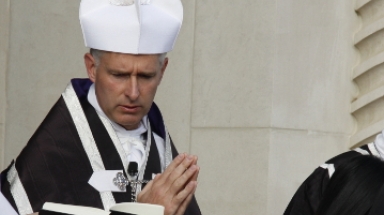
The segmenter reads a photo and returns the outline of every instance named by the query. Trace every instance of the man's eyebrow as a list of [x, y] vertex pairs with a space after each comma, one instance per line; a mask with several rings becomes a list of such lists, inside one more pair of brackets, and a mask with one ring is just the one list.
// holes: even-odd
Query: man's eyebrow
[[[113, 69], [108, 69], [106, 70], [110, 73], [121, 74], [127, 74], [127, 75], [131, 73], [130, 71], [119, 70]], [[157, 70], [142, 70], [137, 73], [138, 74], [146, 74], [150, 75], [158, 73], [157, 72]]]
[[129, 74], [130, 72], [129, 71], [125, 71], [113, 69], [107, 69], [108, 72], [112, 73], [125, 74]]
[[138, 72], [139, 74], [142, 73], [149, 74], [153, 74], [157, 73], [157, 70], [143, 70]]

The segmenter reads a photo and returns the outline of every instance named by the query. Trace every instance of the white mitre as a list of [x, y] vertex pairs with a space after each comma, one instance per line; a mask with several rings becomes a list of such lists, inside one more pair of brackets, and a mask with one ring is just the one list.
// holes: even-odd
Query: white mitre
[[123, 53], [136, 54], [156, 54], [169, 52], [173, 48], [181, 27], [183, 18], [183, 8], [180, 0], [82, 0], [80, 4], [80, 9], [79, 16], [85, 43], [87, 47], [100, 50]]

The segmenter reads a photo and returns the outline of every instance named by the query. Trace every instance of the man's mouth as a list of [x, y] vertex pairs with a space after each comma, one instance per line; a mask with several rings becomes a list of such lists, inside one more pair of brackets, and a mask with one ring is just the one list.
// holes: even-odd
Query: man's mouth
[[136, 113], [140, 108], [140, 106], [130, 105], [120, 105], [120, 106], [123, 111], [123, 112], [130, 113]]

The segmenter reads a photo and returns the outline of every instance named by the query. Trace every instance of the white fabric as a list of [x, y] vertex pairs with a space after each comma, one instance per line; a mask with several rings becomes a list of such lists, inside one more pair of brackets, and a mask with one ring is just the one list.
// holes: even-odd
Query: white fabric
[[360, 148], [357, 148], [353, 150], [363, 155], [370, 155], [369, 152]]
[[374, 145], [378, 152], [382, 160], [383, 158], [384, 160], [384, 134], [384, 130], [378, 134], [375, 139], [374, 144]]
[[103, 115], [98, 114], [99, 117], [107, 131], [119, 155], [121, 161], [122, 161], [124, 168], [124, 169], [128, 169], [128, 165], [129, 165], [127, 158], [128, 156], [125, 151], [114, 129], [113, 128], [109, 119], [102, 116]]
[[[124, 202], [115, 205], [110, 209], [116, 212], [121, 212], [121, 214], [149, 215], [164, 215], [164, 207], [160, 205], [132, 202]], [[107, 215], [111, 212], [101, 210], [97, 208], [65, 204], [48, 202], [43, 205], [43, 210], [57, 212], [61, 214], [82, 215]]]
[[137, 54], [156, 54], [169, 52], [173, 48], [181, 27], [183, 19], [183, 8], [180, 0], [134, 0], [134, 4], [130, 5], [131, 1], [125, 0], [82, 0], [80, 6], [79, 17], [82, 29], [84, 39], [86, 47], [102, 50], [122, 53]]
[[[82, 143], [84, 149], [87, 155], [91, 165], [93, 171], [101, 171], [105, 169], [101, 156], [97, 147], [87, 120], [77, 96], [71, 83], [70, 83], [62, 94], [62, 96], [66, 104], [74, 123]], [[111, 192], [99, 192], [102, 200], [103, 206], [105, 210], [109, 210], [111, 206], [116, 204], [115, 200]]]
[[[120, 141], [125, 152], [127, 156], [128, 163], [135, 160], [138, 164], [140, 168], [143, 164], [143, 157], [145, 154], [145, 149], [143, 135], [148, 129], [148, 124], [147, 115], [143, 118], [138, 128], [133, 130], [127, 130], [118, 124], [110, 120], [109, 119], [101, 108], [97, 100], [94, 83], [92, 84], [89, 90], [88, 95], [88, 99], [89, 103], [93, 106], [98, 114], [105, 118], [109, 120]], [[161, 167], [165, 166], [164, 161], [165, 141], [161, 137], [154, 133], [154, 137], [156, 142], [157, 150], [158, 148], [161, 163]]]
[[113, 183], [114, 178], [116, 178], [116, 177], [119, 172], [123, 172], [123, 170], [105, 170], [103, 171], [98, 171], [93, 173], [92, 176], [88, 182], [90, 185], [100, 192], [105, 192], [109, 191], [116, 192], [126, 192], [121, 190], [120, 190], [118, 186]]
[[9, 203], [6, 198], [5, 198], [1, 192], [0, 193], [0, 205], [1, 213], [5, 215], [18, 215], [17, 213]]
[[368, 147], [373, 156], [380, 158], [381, 158], [380, 154], [376, 148], [374, 144], [375, 143], [371, 143], [367, 144]]
[[334, 164], [325, 164], [327, 163], [323, 164], [319, 167], [325, 168], [323, 169], [328, 169], [329, 178], [331, 178], [335, 171], [335, 169]]
[[110, 3], [117, 6], [128, 6], [134, 4], [134, 0], [109, 0]]
[[22, 183], [20, 179], [14, 163], [10, 169], [7, 174], [7, 179], [10, 184], [10, 190], [15, 202], [17, 208], [20, 215], [32, 214], [33, 210], [26, 192]]

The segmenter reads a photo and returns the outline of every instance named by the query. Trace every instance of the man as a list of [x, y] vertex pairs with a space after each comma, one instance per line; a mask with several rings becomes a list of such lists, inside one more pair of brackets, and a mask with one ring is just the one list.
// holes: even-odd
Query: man
[[[293, 197], [291, 201], [285, 211], [283, 215], [314, 215], [319, 205], [329, 181], [332, 176], [341, 164], [348, 162], [352, 159], [359, 156], [374, 156], [383, 159], [384, 157], [384, 131], [382, 131], [376, 138], [374, 142], [344, 153], [337, 156], [329, 160], [324, 164], [317, 168], [304, 182], [299, 188]], [[376, 215], [376, 211], [382, 211], [378, 214], [382, 214], [384, 210], [381, 201], [376, 202], [378, 203], [373, 204], [369, 214]], [[383, 191], [380, 196], [384, 197]]]
[[164, 205], [166, 215], [190, 215], [201, 214], [194, 197], [199, 169], [196, 156], [184, 154], [178, 155], [166, 129], [159, 109], [153, 102], [156, 92], [168, 64], [166, 53], [172, 49], [180, 29], [183, 15], [181, 0], [82, 0], [80, 6], [80, 19], [86, 46], [92, 50], [83, 57], [89, 79], [73, 79], [18, 157], [1, 175], [1, 193], [9, 202], [2, 201], [1, 205], [11, 205], [20, 214], [31, 214], [40, 211], [45, 202], [53, 202], [96, 207], [108, 210], [114, 203], [131, 201], [130, 192], [114, 183], [118, 173], [123, 172], [126, 178], [129, 162], [138, 164], [138, 180], [151, 180], [142, 190], [139, 185], [137, 193], [139, 202]]

